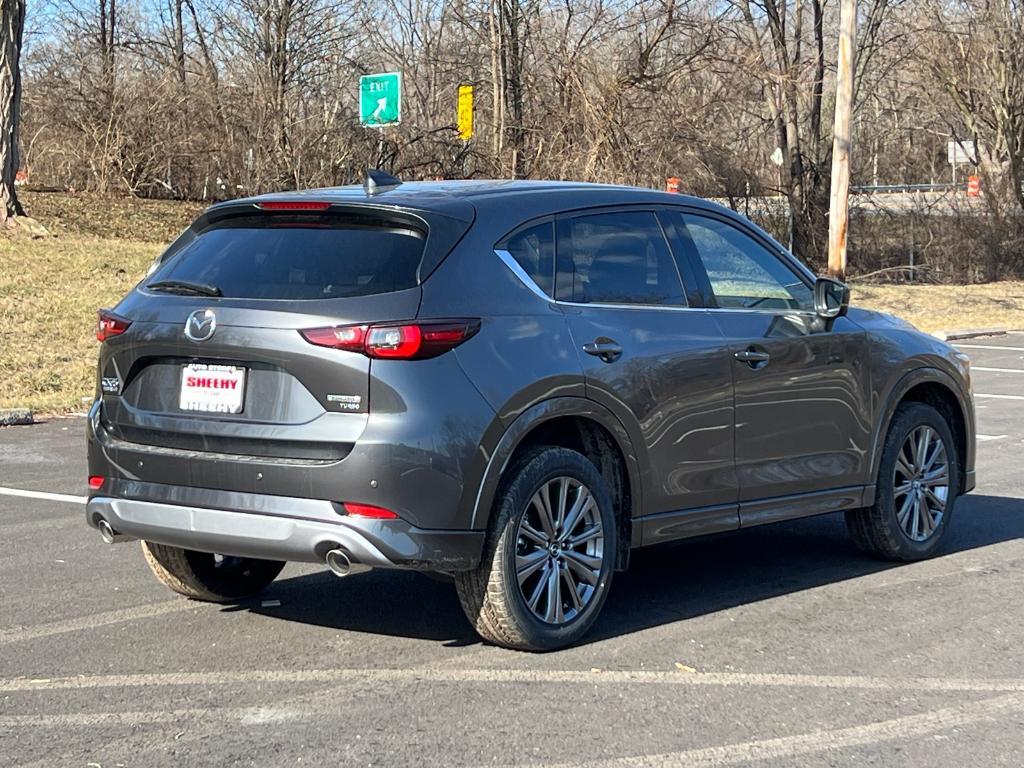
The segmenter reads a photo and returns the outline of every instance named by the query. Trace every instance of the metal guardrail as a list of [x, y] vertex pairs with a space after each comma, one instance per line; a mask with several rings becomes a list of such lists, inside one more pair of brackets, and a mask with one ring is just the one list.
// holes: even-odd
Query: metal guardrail
[[850, 187], [850, 194], [892, 193], [911, 192], [961, 191], [966, 189], [966, 183], [948, 183], [924, 184], [899, 184], [877, 185], [858, 185]]

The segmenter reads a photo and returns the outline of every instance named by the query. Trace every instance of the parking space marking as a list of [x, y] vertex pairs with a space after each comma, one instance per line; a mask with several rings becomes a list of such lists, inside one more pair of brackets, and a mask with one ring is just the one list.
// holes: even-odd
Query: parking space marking
[[[866, 724], [834, 729], [821, 729], [807, 733], [648, 755], [638, 755], [584, 762], [537, 763], [535, 768], [577, 768], [584, 765], [602, 768], [649, 768], [685, 765], [689, 768], [708, 768], [773, 760], [786, 760], [797, 756], [825, 753], [896, 740], [917, 738], [1007, 716], [1018, 717], [1024, 710], [1024, 693], [1013, 693], [992, 698]], [[325, 714], [323, 704], [291, 704], [285, 707], [200, 708], [159, 711], [106, 712], [0, 716], [0, 728], [92, 728], [98, 725], [133, 727], [140, 725], [178, 723], [194, 721], [200, 724], [231, 722], [245, 726], [296, 720], [313, 720]]]
[[92, 628], [190, 610], [200, 610], [197, 603], [182, 599], [174, 599], [169, 601], [100, 613], [68, 620], [28, 627], [0, 630], [0, 646], [23, 641], [36, 639]]
[[994, 399], [1017, 400], [1024, 400], [1024, 396], [1018, 395], [989, 394], [982, 393], [975, 393], [974, 398], [990, 398]]
[[976, 439], [983, 442], [988, 441], [1003, 439], [1007, 437], [1007, 435], [992, 435], [976, 434]]
[[1013, 347], [1007, 346], [987, 345], [965, 344], [955, 344], [959, 348], [979, 349], [988, 350], [1011, 351], [1024, 352], [1024, 347]]
[[81, 676], [56, 678], [14, 678], [0, 681], [0, 693], [170, 686], [216, 686], [229, 685], [318, 683], [375, 684], [404, 682], [510, 684], [531, 683], [538, 684], [629, 685], [808, 688], [935, 692], [1007, 692], [1024, 693], [1024, 679], [906, 678], [763, 673], [654, 671], [646, 670], [610, 670], [604, 671], [572, 670], [451, 669], [418, 667], [373, 669], [343, 668], [312, 670], [246, 670], [214, 672], [168, 673]]
[[0, 524], [0, 534], [6, 537], [16, 534], [37, 530], [43, 528], [48, 530], [52, 529], [79, 526], [84, 526], [84, 521], [77, 516], [71, 518], [64, 517], [58, 518], [44, 518], [33, 520], [16, 522], [8, 524]]
[[0, 486], [0, 495], [20, 497], [79, 504], [86, 504], [87, 498], [73, 495], [20, 489]]
[[[1024, 696], [1015, 694], [868, 724], [831, 730], [819, 730], [810, 733], [653, 755], [642, 755], [586, 762], [587, 766], [603, 768], [652, 768], [656, 766], [685, 766], [692, 768], [742, 764], [827, 752], [875, 744], [880, 742], [918, 737], [1008, 715], [1017, 715], [1024, 710]], [[544, 768], [575, 768], [583, 763], [564, 763], [556, 765], [548, 764]]]
[[1017, 373], [1024, 374], [1024, 369], [994, 367], [972, 366], [972, 371], [1002, 373]]
[[295, 719], [303, 716], [302, 712], [280, 708], [262, 707], [241, 708], [199, 708], [164, 711], [144, 711], [42, 714], [38, 715], [14, 715], [0, 716], [0, 728], [26, 727], [30, 728], [49, 727], [53, 728], [90, 727], [101, 725], [119, 725], [132, 726], [148, 724], [179, 723], [186, 720], [217, 718], [245, 725], [257, 725]]

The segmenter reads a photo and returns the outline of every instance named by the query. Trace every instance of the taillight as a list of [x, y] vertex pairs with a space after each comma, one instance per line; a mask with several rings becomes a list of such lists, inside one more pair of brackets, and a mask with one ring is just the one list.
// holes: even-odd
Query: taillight
[[105, 482], [105, 477], [101, 476], [89, 476], [88, 481], [88, 485], [90, 489], [94, 490], [98, 490], [102, 488]]
[[392, 511], [387, 509], [371, 505], [348, 502], [344, 502], [342, 506], [348, 514], [363, 517], [375, 519], [397, 519], [398, 515]]
[[366, 354], [372, 357], [382, 358], [405, 359], [415, 358], [421, 349], [424, 333], [419, 325], [402, 325], [387, 327], [371, 327], [366, 334], [365, 345]]
[[473, 336], [480, 329], [480, 320], [463, 320], [400, 324], [357, 325], [315, 328], [299, 331], [310, 344], [361, 353], [371, 358], [384, 359], [422, 359], [435, 357], [457, 346]]
[[98, 317], [96, 329], [96, 340], [103, 342], [110, 338], [123, 334], [131, 326], [131, 321], [105, 309], [98, 310]]
[[272, 211], [305, 212], [319, 212], [327, 210], [331, 206], [331, 202], [319, 201], [306, 201], [297, 200], [293, 201], [267, 201], [255, 203], [260, 210]]
[[315, 345], [362, 353], [364, 350], [365, 338], [369, 326], [358, 326], [325, 327], [303, 330], [299, 332], [308, 342]]

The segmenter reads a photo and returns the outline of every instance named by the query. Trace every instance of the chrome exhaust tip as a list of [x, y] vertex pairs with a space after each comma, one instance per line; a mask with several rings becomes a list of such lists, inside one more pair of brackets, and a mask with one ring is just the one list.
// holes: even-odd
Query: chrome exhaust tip
[[112, 544], [132, 540], [133, 537], [116, 532], [106, 519], [101, 518], [96, 525], [104, 542], [108, 544]]
[[338, 547], [327, 552], [325, 558], [325, 562], [328, 567], [334, 574], [340, 578], [347, 576], [352, 572], [352, 563], [346, 552]]

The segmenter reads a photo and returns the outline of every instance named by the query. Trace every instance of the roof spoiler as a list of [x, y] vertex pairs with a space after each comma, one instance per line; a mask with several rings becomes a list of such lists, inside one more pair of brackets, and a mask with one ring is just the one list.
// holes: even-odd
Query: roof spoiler
[[402, 181], [396, 177], [385, 172], [375, 169], [366, 169], [363, 187], [367, 196], [372, 196], [396, 188], [402, 184]]

